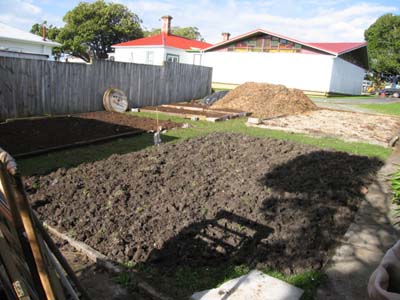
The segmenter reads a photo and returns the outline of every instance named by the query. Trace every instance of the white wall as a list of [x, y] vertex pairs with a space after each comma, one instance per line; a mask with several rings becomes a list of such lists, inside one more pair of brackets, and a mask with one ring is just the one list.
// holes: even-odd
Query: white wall
[[[180, 63], [193, 64], [193, 54], [180, 49], [169, 47], [158, 46], [142, 47], [137, 46], [133, 47], [124, 46], [122, 47], [115, 47], [115, 61], [124, 62], [129, 62], [143, 64], [163, 65], [164, 61], [166, 61], [167, 54], [178, 55]], [[147, 59], [149, 52], [153, 52], [153, 58], [152, 63]]]
[[[124, 62], [128, 62], [141, 64], [145, 64], [162, 65], [164, 61], [164, 57], [165, 53], [164, 47], [115, 47], [115, 61]], [[148, 62], [147, 58], [149, 52], [153, 54], [153, 63]]]
[[335, 57], [333, 66], [331, 83], [329, 91], [331, 92], [356, 95], [360, 95], [362, 92], [363, 81], [365, 73], [364, 69], [348, 62], [338, 57]]
[[30, 53], [40, 54], [47, 55], [51, 58], [52, 48], [49, 46], [41, 44], [29, 43], [28, 43], [17, 41], [13, 41], [2, 39], [0, 39], [0, 49], [17, 52]]
[[334, 60], [332, 56], [325, 55], [278, 53], [262, 53], [248, 52], [244, 53], [226, 52], [205, 52], [202, 58], [202, 65], [208, 66], [213, 68], [213, 82], [229, 83], [240, 84], [248, 81], [261, 82], [265, 82], [275, 84], [282, 84], [288, 87], [312, 91], [329, 92], [333, 64]]

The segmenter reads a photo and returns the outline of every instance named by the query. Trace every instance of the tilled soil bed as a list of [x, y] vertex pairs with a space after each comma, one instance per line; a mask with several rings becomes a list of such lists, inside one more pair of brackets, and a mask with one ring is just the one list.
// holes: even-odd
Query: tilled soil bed
[[[102, 111], [77, 115], [46, 118], [38, 118], [14, 120], [0, 124], [0, 146], [11, 154], [16, 155], [77, 143], [104, 138], [125, 133], [139, 133], [145, 131], [156, 130], [156, 120], [132, 116], [124, 114]], [[168, 129], [181, 126], [181, 124], [169, 121], [160, 121], [159, 123], [164, 129]]]
[[365, 186], [370, 182], [383, 163], [377, 159], [320, 149], [309, 146], [271, 139], [263, 139], [230, 133], [215, 133], [210, 135], [124, 155], [114, 155], [105, 160], [86, 164], [67, 170], [61, 169], [48, 175], [26, 178], [26, 182], [33, 206], [42, 220], [107, 255], [110, 259], [121, 262], [131, 261], [135, 263], [146, 264], [166, 269], [181, 265], [192, 266], [217, 265], [227, 261], [239, 264], [262, 265], [288, 274], [301, 272], [307, 269], [320, 269], [334, 243], [345, 233], [357, 210], [366, 190]]

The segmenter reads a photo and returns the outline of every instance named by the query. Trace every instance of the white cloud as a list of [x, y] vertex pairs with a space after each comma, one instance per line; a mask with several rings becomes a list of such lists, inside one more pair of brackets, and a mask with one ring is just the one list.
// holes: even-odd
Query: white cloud
[[360, 41], [364, 40], [363, 33], [381, 14], [397, 11], [397, 7], [371, 3], [355, 2], [349, 5], [345, 0], [318, 1], [314, 0], [248, 1], [242, 1], [228, 0], [224, 2], [203, 0], [179, 2], [170, 0], [164, 1], [125, 0], [121, 2], [128, 5], [130, 9], [139, 15], [147, 28], [159, 27], [161, 15], [169, 14], [173, 16], [173, 26], [197, 26], [207, 41], [215, 43], [221, 41], [221, 32], [230, 32], [233, 36], [241, 34], [257, 28], [262, 28], [305, 41]]
[[[109, 0], [127, 5], [129, 9], [138, 15], [143, 21], [143, 26], [147, 28], [156, 28], [161, 26], [160, 17], [166, 14], [173, 15], [173, 26], [196, 26], [207, 41], [214, 43], [221, 41], [221, 32], [229, 32], [234, 36], [239, 35], [257, 28], [262, 28], [304, 41], [362, 41], [364, 31], [382, 14], [390, 12], [399, 12], [399, 8], [390, 5], [378, 4], [384, 0], [373, 0], [379, 3], [369, 3], [356, 0], [327, 0], [323, 1], [311, 0], [271, 0], [267, 1], [259, 0], [227, 0], [223, 1], [207, 0], [188, 0], [184, 1], [170, 0]], [[32, 24], [46, 20], [51, 24], [58, 26], [62, 25], [62, 16], [77, 4], [79, 0], [64, 1], [48, 0], [0, 0], [0, 21], [27, 30]], [[58, 6], [59, 15], [55, 14], [50, 8]]]
[[[48, 12], [43, 10], [38, 4], [31, 0], [0, 0], [0, 21], [11, 26], [24, 30], [28, 31], [34, 23], [40, 23], [47, 19], [49, 24], [57, 25], [58, 26], [62, 24], [62, 17], [54, 15]], [[41, 0], [40, 3], [45, 5], [48, 1]]]

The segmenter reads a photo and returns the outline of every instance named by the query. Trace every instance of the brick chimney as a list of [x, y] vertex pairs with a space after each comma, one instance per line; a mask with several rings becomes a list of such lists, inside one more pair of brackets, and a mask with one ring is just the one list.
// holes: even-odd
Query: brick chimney
[[225, 41], [229, 40], [230, 36], [230, 33], [226, 32], [223, 32], [222, 35], [223, 41]]
[[42, 37], [43, 41], [46, 41], [46, 24], [43, 24], [42, 27]]
[[163, 33], [169, 35], [171, 30], [171, 20], [173, 19], [172, 16], [166, 15], [168, 16], [163, 16], [161, 17], [162, 21], [161, 33]]

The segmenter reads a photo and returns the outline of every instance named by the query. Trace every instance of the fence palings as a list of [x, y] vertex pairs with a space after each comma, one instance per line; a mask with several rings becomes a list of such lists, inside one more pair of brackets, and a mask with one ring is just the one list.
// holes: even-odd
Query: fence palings
[[137, 107], [150, 106], [202, 98], [211, 92], [211, 84], [212, 68], [202, 66], [167, 62], [162, 66], [104, 61], [94, 61], [92, 65], [5, 57], [0, 57], [0, 120], [33, 116], [82, 113], [103, 110], [102, 98], [105, 91], [110, 87], [119, 88], [127, 95], [129, 107]]

